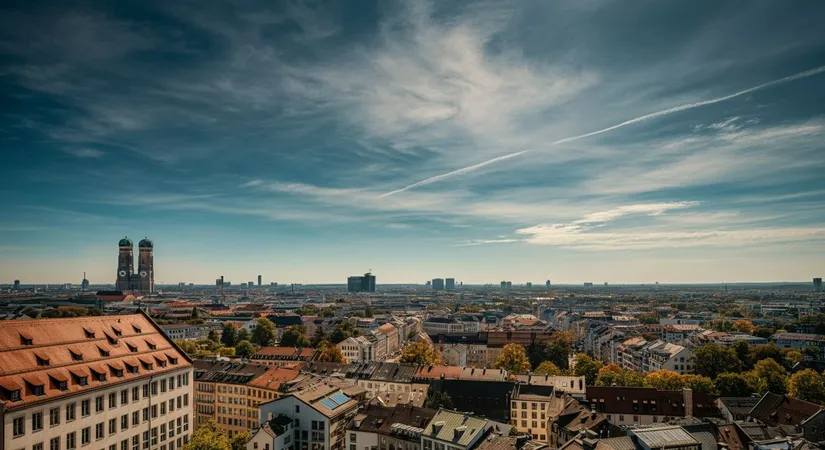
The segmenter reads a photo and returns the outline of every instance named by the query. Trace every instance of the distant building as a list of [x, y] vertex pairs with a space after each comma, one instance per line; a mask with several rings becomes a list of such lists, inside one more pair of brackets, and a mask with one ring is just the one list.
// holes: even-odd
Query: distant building
[[584, 285], [584, 287], [593, 287], [593, 283], [591, 282], [585, 282]]
[[84, 276], [82, 281], [81, 284], [81, 290], [83, 291], [87, 291], [89, 287], [89, 281], [86, 277], [86, 273], [84, 271]]
[[348, 292], [375, 292], [375, 285], [376, 277], [369, 272], [361, 276], [354, 276], [348, 277], [348, 281], [347, 284], [348, 288]]
[[512, 283], [511, 281], [507, 281], [506, 284], [506, 288], [507, 290], [511, 290], [512, 288]]
[[185, 324], [174, 324], [158, 325], [171, 340], [196, 340], [201, 338], [205, 329], [202, 325], [193, 325], [183, 323]]
[[20, 280], [14, 280], [14, 290], [19, 290], [20, 288]]
[[217, 280], [216, 278], [216, 283], [214, 284], [218, 287], [221, 286], [222, 282], [221, 284], [221, 280], [219, 277]]
[[547, 280], [545, 284], [548, 289], [551, 287], [551, 281], [549, 280]]
[[823, 291], [822, 278], [814, 278], [813, 281], [813, 290], [816, 292], [821, 292]]
[[532, 287], [532, 282], [527, 282], [526, 284], [526, 288], [529, 289], [533, 288]]
[[138, 271], [134, 271], [134, 246], [132, 241], [127, 236], [119, 241], [119, 251], [116, 284], [116, 289], [123, 291], [134, 291], [144, 293], [154, 293], [153, 247], [153, 243], [150, 239], [145, 238], [139, 242]]
[[445, 286], [444, 283], [444, 279], [438, 278], [436, 278], [432, 280], [432, 288], [435, 290], [444, 290]]
[[446, 290], [450, 291], [455, 290], [455, 279], [453, 278], [446, 278], [445, 280], [445, 284]]
[[507, 282], [505, 281], [501, 281], [500, 286], [500, 287], [502, 290], [506, 289], [507, 285]]
[[247, 286], [248, 287], [254, 287], [254, 282], [252, 281], [248, 281]]
[[259, 274], [257, 278], [257, 286], [260, 287], [262, 286], [262, 275]]
[[277, 287], [278, 285], [279, 284], [275, 282], [271, 282], [270, 285], [270, 287]]

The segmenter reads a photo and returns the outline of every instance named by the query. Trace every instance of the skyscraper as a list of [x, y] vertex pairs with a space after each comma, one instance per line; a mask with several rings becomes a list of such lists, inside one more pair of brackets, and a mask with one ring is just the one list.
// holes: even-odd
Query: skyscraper
[[262, 285], [262, 275], [259, 274], [257, 278], [258, 286], [259, 287], [263, 286]]
[[551, 286], [551, 281], [548, 279], [546, 282], [546, 287], [548, 290]]
[[365, 273], [363, 277], [361, 277], [361, 290], [364, 292], [375, 292], [376, 277], [369, 272]]
[[81, 290], [84, 291], [88, 290], [89, 286], [89, 281], [86, 277], [86, 273], [84, 271], [83, 279], [81, 283]]
[[20, 280], [14, 280], [14, 290], [19, 290], [20, 288]]
[[446, 278], [445, 280], [445, 284], [446, 290], [451, 291], [455, 289], [455, 279], [453, 278]]
[[813, 288], [815, 292], [822, 292], [823, 290], [822, 278], [814, 278], [813, 281]]
[[502, 290], [506, 289], [507, 287], [507, 282], [505, 281], [501, 281], [500, 286]]
[[526, 288], [529, 289], [533, 288], [532, 287], [532, 282], [527, 282], [526, 284]]
[[432, 288], [435, 290], [444, 290], [444, 279], [438, 278], [434, 278], [432, 281]]

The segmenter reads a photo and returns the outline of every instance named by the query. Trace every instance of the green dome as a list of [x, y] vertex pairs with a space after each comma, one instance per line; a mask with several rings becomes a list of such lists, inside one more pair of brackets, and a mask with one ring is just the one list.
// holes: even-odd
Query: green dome
[[133, 242], [127, 237], [125, 237], [119, 241], [119, 246], [124, 247], [128, 246], [129, 247], [133, 247]]
[[153, 248], [153, 242], [147, 238], [143, 238], [139, 243], [139, 248]]

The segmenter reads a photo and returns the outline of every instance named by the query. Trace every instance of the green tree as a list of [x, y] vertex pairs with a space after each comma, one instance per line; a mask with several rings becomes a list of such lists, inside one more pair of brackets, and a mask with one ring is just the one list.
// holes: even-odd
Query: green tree
[[231, 347], [221, 347], [216, 350], [217, 355], [228, 357], [235, 356], [236, 352], [235, 348]]
[[793, 374], [790, 378], [788, 383], [790, 396], [796, 398], [814, 403], [825, 404], [825, 375], [821, 375], [812, 369], [806, 369]]
[[210, 420], [200, 425], [192, 434], [190, 441], [183, 446], [183, 450], [232, 450], [232, 445], [226, 435], [221, 431], [217, 429], [214, 421]]
[[317, 351], [316, 361], [323, 362], [334, 362], [341, 363], [345, 362], [345, 358], [343, 354], [338, 346], [328, 341], [322, 341], [319, 345]]
[[714, 343], [710, 343], [696, 347], [692, 357], [695, 373], [701, 375], [714, 379], [721, 373], [730, 372], [737, 372], [741, 370], [742, 364], [734, 350]]
[[42, 312], [41, 317], [44, 318], [58, 318], [62, 316], [61, 310], [54, 308], [53, 309], [49, 309]]
[[252, 333], [252, 342], [262, 347], [270, 345], [274, 342], [276, 335], [276, 326], [269, 320], [263, 317], [258, 319]]
[[328, 338], [322, 327], [318, 326], [310, 341], [311, 347], [317, 348], [323, 342], [328, 340]]
[[335, 315], [335, 311], [333, 308], [329, 307], [324, 307], [326, 308], [321, 309], [318, 314], [321, 317], [334, 317]]
[[230, 440], [230, 450], [245, 450], [247, 441], [251, 438], [249, 432], [244, 431], [237, 434], [233, 436]]
[[285, 329], [281, 337], [280, 347], [310, 347], [310, 342], [305, 333], [305, 328], [301, 325], [291, 325]]
[[193, 307], [190, 317], [193, 319], [198, 319], [200, 316], [199, 311], [197, 307]]
[[746, 397], [756, 392], [750, 387], [745, 375], [738, 373], [723, 373], [718, 375], [714, 382], [715, 391], [722, 397]]
[[347, 321], [343, 321], [335, 327], [332, 333], [330, 333], [329, 339], [332, 343], [337, 344], [350, 337], [356, 337], [360, 335], [360, 331], [351, 323]]
[[759, 361], [770, 358], [778, 362], [784, 360], [784, 356], [780, 348], [774, 343], [762, 345], [754, 345], [750, 346], [749, 354], [749, 358], [753, 365]]
[[742, 333], [751, 334], [755, 331], [755, 327], [751, 321], [746, 319], [741, 319], [735, 321], [732, 326], [733, 330], [737, 331]]
[[373, 310], [371, 305], [369, 304], [367, 304], [364, 311], [364, 317], [368, 318], [372, 318], [373, 316]]
[[799, 350], [793, 349], [781, 349], [784, 357], [786, 367], [790, 368], [804, 359], [803, 355]]
[[104, 311], [99, 308], [93, 307], [89, 307], [87, 315], [90, 316], [102, 316], [104, 315]]
[[760, 337], [768, 339], [769, 338], [773, 335], [775, 331], [773, 328], [760, 326], [756, 327], [753, 333], [754, 336]]
[[511, 343], [504, 346], [501, 351], [494, 365], [494, 368], [503, 369], [512, 374], [526, 374], [530, 369], [530, 363], [523, 345]]
[[174, 342], [186, 353], [191, 356], [196, 356], [199, 350], [197, 345], [194, 341], [186, 340], [178, 340]]
[[239, 342], [235, 347], [235, 355], [244, 358], [248, 358], [256, 352], [254, 345], [248, 340], [244, 340]]
[[452, 399], [450, 395], [444, 392], [435, 392], [431, 390], [430, 395], [426, 398], [424, 406], [425, 408], [436, 409], [436, 410], [441, 408], [448, 409], [453, 409], [453, 403]]
[[442, 361], [439, 352], [427, 342], [422, 340], [408, 345], [404, 348], [401, 356], [399, 362], [403, 364], [411, 364], [431, 366], [434, 365], [440, 365]]
[[750, 357], [750, 345], [744, 340], [740, 340], [733, 341], [733, 345], [731, 346], [736, 354], [738, 359], [742, 362], [743, 369], [748, 370], [753, 367], [753, 363]]
[[764, 382], [767, 390], [773, 393], [779, 394], [783, 394], [787, 392], [787, 380], [785, 367], [783, 367], [772, 358], [768, 358], [759, 361], [755, 364], [753, 372], [758, 378]]
[[224, 346], [229, 347], [234, 347], [236, 342], [237, 331], [234, 325], [229, 322], [227, 322], [223, 325], [221, 337], [221, 342]]
[[208, 339], [216, 343], [220, 343], [220, 339], [218, 335], [216, 330], [213, 329], [209, 331], [207, 338]]
[[247, 340], [252, 341], [252, 336], [248, 329], [246, 328], [241, 328], [237, 330], [236, 341], [237, 342], [244, 340]]
[[538, 365], [538, 367], [532, 372], [536, 375], [545, 375], [554, 376], [561, 375], [562, 371], [553, 362], [549, 361], [545, 361]]
[[558, 367], [565, 370], [568, 366], [568, 357], [571, 351], [571, 347], [561, 339], [556, 341], [541, 342], [537, 341], [532, 343], [527, 346], [526, 351], [532, 367], [537, 368], [543, 361], [550, 361]]
[[686, 387], [697, 393], [712, 394], [716, 391], [713, 382], [710, 378], [704, 376], [692, 374], [686, 374], [682, 376], [685, 386]]
[[599, 371], [603, 365], [601, 362], [593, 359], [585, 353], [580, 353], [575, 356], [575, 365], [572, 370], [574, 376], [584, 376], [587, 385], [593, 385], [597, 379]]
[[632, 370], [622, 368], [615, 364], [609, 364], [604, 366], [599, 371], [595, 383], [596, 386], [615, 386], [636, 387], [643, 386], [644, 382], [644, 378], [642, 374]]

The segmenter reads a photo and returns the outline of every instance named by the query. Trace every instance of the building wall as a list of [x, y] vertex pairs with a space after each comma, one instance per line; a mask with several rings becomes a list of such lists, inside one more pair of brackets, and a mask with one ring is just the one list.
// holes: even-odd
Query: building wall
[[196, 427], [210, 420], [214, 420], [218, 428], [226, 431], [230, 437], [238, 433], [246, 431], [250, 432], [256, 429], [260, 422], [258, 404], [269, 401], [279, 397], [280, 393], [275, 390], [245, 385], [196, 381], [195, 386], [195, 403]]
[[547, 431], [547, 410], [550, 404], [550, 397], [545, 400], [523, 400], [517, 399], [511, 400], [511, 423], [518, 431], [532, 435], [533, 439], [547, 443], [549, 438]]
[[[193, 386], [193, 371], [191, 367], [181, 370], [120, 384], [93, 391], [84, 391], [72, 396], [40, 404], [31, 405], [19, 410], [6, 411], [3, 415], [4, 437], [4, 450], [32, 450], [42, 444], [41, 450], [49, 450], [52, 438], [60, 438], [59, 450], [68, 449], [68, 434], [74, 433], [75, 444], [73, 448], [87, 447], [97, 450], [140, 450], [144, 449], [173, 450], [179, 448], [188, 441], [194, 426], [193, 407], [194, 403]], [[13, 423], [16, 418], [23, 418], [25, 433], [17, 438], [13, 433]], [[38, 431], [33, 430], [33, 415], [37, 413], [42, 413], [42, 428]], [[51, 410], [57, 410], [59, 423], [51, 424]], [[90, 442], [83, 445], [82, 434], [87, 428], [90, 436]], [[74, 404], [74, 419], [67, 421], [67, 408], [71, 410]], [[89, 402], [89, 415], [83, 415], [84, 400]], [[103, 437], [97, 438], [97, 427], [101, 423], [103, 428]], [[98, 411], [97, 400], [101, 396], [103, 400], [103, 409]], [[110, 407], [110, 394], [114, 394], [116, 406]], [[169, 389], [169, 378], [174, 378], [174, 389]], [[110, 423], [115, 420], [115, 431], [110, 433]], [[122, 419], [127, 416], [127, 427], [122, 428]], [[127, 403], [120, 402], [125, 390]], [[174, 430], [169, 431], [169, 422], [174, 425]], [[136, 388], [138, 396], [136, 401], [133, 396]], [[128, 441], [125, 447], [121, 447], [123, 440]], [[137, 425], [132, 421], [137, 413]], [[133, 445], [135, 436], [139, 447]], [[164, 384], [166, 392], [161, 391]]]

